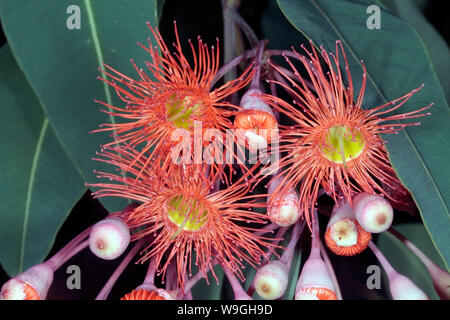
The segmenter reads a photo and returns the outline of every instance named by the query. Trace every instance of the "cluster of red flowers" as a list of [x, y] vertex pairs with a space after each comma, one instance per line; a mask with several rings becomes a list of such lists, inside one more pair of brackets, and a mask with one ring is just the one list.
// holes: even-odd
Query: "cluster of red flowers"
[[[95, 193], [96, 197], [111, 196], [127, 198], [140, 204], [121, 216], [132, 231], [132, 240], [145, 238], [147, 242], [141, 261], [153, 259], [163, 275], [170, 263], [176, 263], [179, 287], [184, 287], [193, 259], [204, 276], [217, 262], [243, 279], [241, 268], [243, 261], [255, 266], [261, 262], [266, 250], [276, 246], [271, 240], [256, 233], [258, 224], [268, 223], [272, 217], [258, 213], [253, 209], [280, 206], [280, 200], [299, 189], [294, 205], [310, 226], [320, 188], [337, 202], [343, 197], [351, 204], [353, 195], [361, 192], [382, 194], [392, 201], [397, 201], [386, 189], [394, 189], [400, 184], [390, 164], [380, 133], [393, 133], [415, 123], [400, 123], [396, 120], [420, 117], [429, 106], [405, 114], [382, 117], [403, 105], [418, 89], [382, 106], [370, 109], [362, 109], [366, 78], [365, 68], [361, 89], [356, 99], [345, 53], [340, 42], [336, 42], [336, 53], [330, 55], [322, 48], [319, 55], [313, 45], [302, 54], [292, 51], [286, 60], [291, 72], [270, 62], [266, 64], [282, 76], [269, 81], [285, 89], [294, 99], [294, 104], [260, 91], [259, 74], [251, 67], [262, 63], [251, 64], [239, 77], [216, 88], [211, 87], [216, 83], [219, 67], [219, 46], [209, 48], [199, 37], [197, 48], [189, 41], [192, 56], [191, 63], [183, 53], [177, 31], [174, 52], [169, 49], [158, 31], [149, 26], [158, 47], [143, 47], [150, 55], [152, 62], [147, 63], [150, 76], [133, 64], [139, 76], [137, 80], [106, 66], [106, 82], [113, 87], [125, 105], [121, 107], [102, 103], [106, 107], [105, 112], [124, 121], [105, 125], [97, 131], [111, 131], [114, 140], [102, 147], [99, 159], [116, 167], [121, 174], [99, 173], [99, 178], [108, 178], [110, 182], [90, 185], [99, 189]], [[233, 171], [233, 167], [215, 163], [177, 164], [172, 161], [172, 151], [180, 141], [172, 138], [176, 129], [183, 129], [193, 137], [197, 122], [201, 123], [202, 133], [209, 129], [217, 130], [224, 136], [229, 129], [244, 129], [248, 139], [259, 137], [259, 129], [278, 129], [280, 146], [270, 148], [269, 152], [281, 155], [272, 179], [279, 181], [269, 194], [268, 205], [264, 201], [268, 195], [253, 195], [251, 181], [261, 181], [266, 177], [254, 173], [254, 167], [236, 181], [227, 180], [227, 187], [220, 191], [218, 181], [226, 177], [226, 169]], [[228, 99], [251, 82], [259, 84], [239, 107], [231, 104]], [[274, 113], [282, 113], [295, 123], [288, 126], [278, 124]], [[291, 59], [301, 62], [309, 78], [302, 77]], [[364, 239], [364, 249], [370, 240], [370, 232]], [[354, 248], [344, 252], [358, 252]], [[326, 242], [336, 247], [336, 243]]]

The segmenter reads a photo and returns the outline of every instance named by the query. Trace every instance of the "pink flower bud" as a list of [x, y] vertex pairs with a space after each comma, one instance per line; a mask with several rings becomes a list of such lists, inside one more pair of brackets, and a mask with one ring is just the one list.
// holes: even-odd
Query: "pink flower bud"
[[258, 89], [251, 89], [245, 93], [241, 100], [240, 104], [243, 110], [238, 113], [235, 118], [234, 123], [236, 129], [239, 129], [237, 135], [239, 140], [243, 141], [247, 140], [247, 147], [251, 150], [256, 150], [267, 147], [267, 143], [271, 141], [272, 134], [273, 134], [272, 130], [276, 129], [278, 125], [276, 119], [270, 106], [263, 101], [259, 96], [263, 93]]
[[389, 280], [390, 291], [393, 299], [396, 300], [427, 300], [429, 299], [424, 292], [413, 283], [410, 279], [403, 275], [397, 272], [378, 248], [373, 242], [369, 242], [369, 246], [380, 262], [384, 269], [386, 273]]
[[113, 260], [120, 256], [126, 249], [130, 241], [130, 232], [128, 226], [122, 219], [115, 217], [109, 217], [94, 225], [90, 233], [89, 240], [89, 247], [94, 254], [99, 257], [106, 260]]
[[385, 231], [391, 226], [393, 219], [393, 211], [392, 207], [388, 201], [379, 195], [374, 195], [366, 193], [360, 193], [353, 198], [353, 206], [356, 218], [363, 229], [371, 233], [379, 233]]
[[43, 300], [47, 297], [48, 290], [53, 280], [54, 269], [46, 263], [42, 263], [32, 267], [26, 271], [17, 275], [5, 283], [2, 287], [0, 294], [0, 300]]
[[297, 283], [295, 297], [296, 300], [337, 300], [336, 290], [330, 274], [324, 261], [320, 258], [312, 258], [310, 257], [303, 267], [301, 274]]
[[325, 241], [329, 249], [338, 255], [349, 256], [355, 255], [366, 249], [371, 239], [371, 234], [362, 228], [358, 222], [356, 221], [355, 214], [348, 201], [344, 200], [340, 203], [335, 205], [327, 226], [327, 230], [325, 234]]
[[254, 286], [256, 291], [263, 299], [268, 300], [273, 300], [282, 297], [285, 292], [287, 288], [288, 282], [288, 276], [289, 270], [285, 263], [278, 261], [272, 261], [259, 269], [255, 276], [254, 282]]
[[271, 218], [273, 223], [277, 224], [283, 227], [286, 227], [295, 224], [300, 218], [301, 214], [299, 206], [299, 200], [298, 193], [294, 189], [290, 189], [286, 194], [279, 196], [274, 197], [272, 195], [277, 188], [282, 182], [284, 178], [284, 176], [274, 178], [269, 185], [268, 190], [268, 200], [267, 215]]
[[401, 274], [397, 273], [393, 273], [393, 274], [389, 276], [390, 288], [391, 295], [394, 300], [429, 300], [428, 296], [408, 278]]

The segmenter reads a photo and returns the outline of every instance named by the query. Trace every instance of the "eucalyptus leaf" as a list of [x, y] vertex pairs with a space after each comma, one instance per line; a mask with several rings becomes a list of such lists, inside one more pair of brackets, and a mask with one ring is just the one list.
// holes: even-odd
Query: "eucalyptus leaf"
[[85, 190], [83, 181], [71, 158], [67, 154], [58, 140], [36, 96], [16, 63], [9, 47], [5, 45], [0, 50], [0, 106], [2, 113], [0, 120], [0, 163], [3, 169], [0, 173], [0, 262], [7, 273], [13, 276], [42, 261], [50, 250], [57, 232], [61, 225]]
[[[408, 277], [432, 299], [440, 300], [434, 289], [431, 277], [428, 271], [421, 261], [400, 241], [390, 233], [386, 232], [379, 235], [377, 242], [378, 247], [397, 271], [402, 274]], [[421, 224], [413, 223], [409, 223], [396, 226], [394, 227], [412, 242], [434, 262], [442, 268], [445, 268], [444, 263], [435, 249], [433, 244], [428, 235], [426, 230]]]
[[402, 113], [414, 110], [434, 102], [430, 116], [421, 119], [421, 126], [403, 129], [398, 135], [383, 135], [392, 165], [404, 185], [411, 193], [419, 209], [425, 225], [434, 243], [448, 267], [450, 260], [449, 232], [450, 228], [449, 208], [450, 198], [450, 169], [448, 165], [450, 158], [450, 128], [449, 123], [450, 113], [446, 99], [435, 73], [425, 44], [414, 29], [382, 7], [380, 13], [381, 20], [380, 29], [368, 29], [366, 23], [371, 13], [367, 13], [368, 6], [378, 2], [366, 0], [342, 1], [310, 0], [296, 1], [278, 0], [278, 4], [286, 17], [295, 28], [307, 37], [312, 39], [316, 45], [323, 45], [328, 51], [334, 51], [336, 40], [341, 39], [345, 49], [356, 91], [361, 87], [362, 71], [361, 60], [364, 60], [367, 70], [367, 82], [366, 93], [363, 103], [364, 108], [376, 107], [401, 96], [423, 84], [424, 88], [415, 94], [411, 100], [400, 108]]
[[[410, 24], [419, 34], [427, 47], [437, 75], [446, 95], [447, 102], [450, 101], [450, 73], [448, 72], [450, 69], [450, 49], [445, 41], [431, 24], [427, 20], [416, 3], [412, 1], [394, 0], [390, 0], [389, 2], [393, 7], [393, 11], [396, 15]], [[387, 3], [387, 1], [383, 1], [383, 3]]]
[[[156, 0], [138, 1], [126, 0], [113, 2], [106, 0], [87, 0], [76, 2], [68, 0], [48, 1], [31, 1], [27, 2], [0, 0], [0, 17], [8, 41], [22, 69], [41, 102], [49, 120], [64, 148], [80, 169], [84, 180], [90, 183], [96, 183], [97, 179], [92, 170], [111, 171], [110, 166], [91, 159], [103, 144], [114, 141], [107, 133], [90, 133], [104, 123], [118, 122], [119, 120], [100, 111], [102, 105], [94, 103], [94, 98], [115, 105], [123, 105], [112, 88], [97, 79], [99, 75], [98, 68], [103, 68], [103, 62], [135, 79], [137, 75], [130, 62], [132, 57], [137, 65], [144, 67], [146, 61], [150, 60], [146, 51], [138, 46], [137, 41], [146, 44], [151, 33], [146, 24], [147, 20], [153, 27], [157, 27], [158, 12]], [[110, 211], [122, 211], [127, 201], [117, 198], [104, 198], [100, 200]], [[77, 17], [80, 23], [77, 27]]]

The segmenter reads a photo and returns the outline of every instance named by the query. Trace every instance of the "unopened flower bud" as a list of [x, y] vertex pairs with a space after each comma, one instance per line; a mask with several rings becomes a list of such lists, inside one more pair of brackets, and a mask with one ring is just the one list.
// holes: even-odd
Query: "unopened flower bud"
[[355, 218], [355, 214], [347, 200], [343, 200], [342, 202], [335, 205], [327, 226], [327, 230], [325, 234], [325, 242], [329, 249], [338, 255], [349, 256], [355, 255], [366, 249], [371, 239], [371, 234], [362, 228]]
[[303, 268], [296, 287], [295, 300], [337, 300], [336, 290], [328, 269], [324, 261], [319, 258], [309, 258]]
[[278, 261], [272, 261], [259, 269], [255, 276], [254, 282], [254, 286], [256, 291], [263, 299], [268, 300], [273, 300], [282, 297], [286, 290], [288, 282], [288, 275], [289, 271], [285, 263]]
[[[277, 121], [270, 106], [263, 101], [259, 96], [262, 94], [260, 90], [256, 89], [251, 89], [245, 93], [241, 100], [240, 106], [244, 109], [238, 113], [235, 118], [234, 123], [235, 126], [238, 130], [238, 136], [241, 141], [245, 141], [244, 138], [248, 141], [247, 145], [250, 150], [256, 150], [267, 147], [267, 143], [271, 141], [272, 134], [274, 129], [277, 128]], [[242, 129], [243, 134], [239, 133]]]
[[43, 300], [47, 297], [48, 290], [53, 280], [54, 271], [47, 263], [42, 263], [32, 267], [26, 271], [17, 275], [5, 283], [2, 287], [0, 294], [0, 300]]
[[121, 300], [175, 300], [175, 296], [173, 292], [169, 292], [163, 289], [149, 290], [141, 288], [139, 288], [139, 287], [122, 297]]
[[403, 275], [397, 272], [378, 248], [373, 242], [369, 242], [369, 246], [383, 267], [386, 273], [388, 278], [391, 295], [394, 300], [427, 300], [429, 299], [425, 293], [413, 283], [410, 279]]
[[365, 193], [361, 193], [353, 198], [353, 206], [356, 218], [363, 229], [371, 233], [379, 233], [385, 231], [391, 226], [393, 219], [393, 209], [389, 202], [381, 196]]
[[281, 176], [273, 179], [269, 185], [268, 190], [268, 200], [267, 215], [271, 218], [272, 222], [281, 226], [286, 227], [295, 224], [299, 219], [301, 215], [299, 205], [299, 197], [297, 192], [293, 189], [291, 189], [284, 194], [276, 196], [278, 197], [271, 196], [277, 188], [282, 182], [285, 176]]
[[110, 217], [101, 221], [94, 225], [90, 233], [89, 240], [89, 247], [94, 254], [99, 257], [106, 260], [113, 260], [120, 256], [126, 249], [130, 241], [130, 232], [128, 226], [122, 219], [115, 217]]
[[397, 273], [389, 276], [389, 283], [391, 295], [394, 300], [429, 300], [428, 296], [408, 278], [401, 274]]

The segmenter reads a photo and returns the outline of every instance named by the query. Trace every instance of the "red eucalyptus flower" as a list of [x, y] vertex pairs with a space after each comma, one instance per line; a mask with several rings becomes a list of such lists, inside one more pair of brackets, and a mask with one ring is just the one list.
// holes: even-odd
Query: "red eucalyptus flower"
[[168, 172], [151, 162], [137, 151], [128, 147], [117, 147], [105, 150], [101, 153], [104, 162], [115, 165], [118, 170], [128, 168], [129, 177], [107, 173], [99, 173], [99, 177], [110, 179], [111, 183], [102, 183], [90, 185], [101, 189], [94, 193], [95, 197], [112, 196], [127, 198], [142, 203], [122, 217], [133, 231], [132, 240], [149, 237], [149, 244], [143, 252], [140, 262], [151, 258], [156, 260], [163, 274], [172, 259], [176, 260], [179, 285], [184, 286], [186, 271], [190, 272], [192, 258], [202, 273], [206, 276], [207, 269], [211, 269], [215, 278], [213, 267], [215, 259], [232, 270], [242, 279], [245, 279], [240, 269], [244, 260], [252, 265], [258, 264], [264, 254], [264, 249], [272, 246], [268, 239], [254, 234], [259, 226], [252, 226], [248, 223], [262, 224], [268, 221], [265, 215], [248, 210], [265, 207], [264, 195], [247, 195], [251, 185], [243, 178], [226, 189], [211, 192], [212, 183], [206, 178], [207, 172], [196, 166], [178, 166]]
[[[320, 56], [326, 63], [327, 69], [323, 68], [318, 54], [313, 45], [311, 52], [302, 46], [307, 56], [302, 56], [294, 50], [294, 55], [301, 61], [309, 76], [314, 92], [310, 89], [291, 61], [286, 59], [296, 76], [294, 80], [275, 65], [272, 66], [285, 77], [287, 83], [273, 81], [286, 89], [295, 99], [296, 107], [277, 97], [269, 95], [263, 95], [264, 100], [278, 111], [285, 114], [296, 123], [292, 126], [280, 126], [280, 151], [286, 155], [280, 159], [280, 170], [275, 177], [285, 175], [283, 181], [274, 193], [275, 197], [280, 194], [284, 194], [301, 182], [299, 196], [299, 205], [309, 224], [320, 186], [336, 201], [341, 194], [351, 203], [352, 194], [363, 192], [374, 193], [379, 192], [391, 200], [395, 200], [382, 188], [381, 183], [392, 188], [400, 183], [388, 159], [387, 152], [380, 133], [395, 133], [408, 126], [418, 125], [421, 123], [400, 123], [396, 120], [412, 119], [430, 114], [421, 112], [428, 109], [431, 105], [406, 113], [386, 116], [409, 100], [421, 87], [399, 98], [378, 107], [365, 110], [362, 106], [366, 82], [366, 71], [363, 63], [363, 78], [361, 90], [355, 99], [352, 80], [347, 61], [341, 42], [336, 41], [336, 55], [328, 54], [322, 47]], [[341, 69], [346, 70], [347, 84]], [[342, 62], [339, 51], [342, 51]]]
[[[147, 153], [147, 161], [161, 161], [166, 169], [174, 166], [171, 160], [172, 148], [180, 143], [180, 135], [174, 134], [177, 129], [185, 129], [193, 140], [195, 127], [202, 127], [198, 129], [202, 134], [209, 129], [217, 129], [223, 136], [226, 129], [234, 127], [228, 118], [240, 108], [222, 100], [249, 84], [253, 74], [251, 66], [246, 69], [241, 76], [224, 84], [215, 90], [211, 88], [219, 67], [219, 42], [216, 48], [210, 48], [198, 37], [198, 49], [189, 41], [193, 61], [191, 65], [182, 51], [177, 29], [175, 24], [176, 41], [174, 45], [175, 52], [171, 52], [158, 31], [148, 25], [156, 41], [157, 47], [154, 47], [149, 39], [149, 47], [139, 45], [150, 54], [153, 62], [146, 62], [151, 74], [149, 76], [132, 61], [134, 67], [140, 79], [134, 79], [106, 65], [105, 73], [110, 79], [99, 78], [114, 88], [121, 100], [125, 102], [125, 106], [113, 106], [104, 102], [99, 102], [108, 108], [103, 111], [112, 116], [116, 116], [125, 119], [125, 123], [111, 123], [103, 124], [101, 129], [95, 131], [113, 131], [114, 141], [104, 146], [110, 146], [124, 143], [134, 148], [139, 147], [141, 152], [122, 170], [126, 171], [139, 159]], [[212, 163], [211, 177], [223, 170], [220, 164]], [[192, 153], [187, 156], [190, 162], [196, 161]]]

